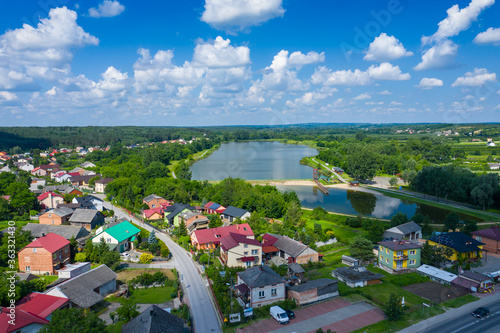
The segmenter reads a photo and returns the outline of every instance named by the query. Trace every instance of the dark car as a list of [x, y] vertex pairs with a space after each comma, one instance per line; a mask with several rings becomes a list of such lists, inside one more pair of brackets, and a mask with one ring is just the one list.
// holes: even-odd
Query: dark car
[[480, 307], [473, 312], [472, 313], [473, 316], [477, 318], [481, 318], [488, 315], [490, 311], [489, 310], [489, 309], [484, 307]]
[[295, 315], [293, 311], [286, 309], [284, 309], [290, 319], [295, 319]]

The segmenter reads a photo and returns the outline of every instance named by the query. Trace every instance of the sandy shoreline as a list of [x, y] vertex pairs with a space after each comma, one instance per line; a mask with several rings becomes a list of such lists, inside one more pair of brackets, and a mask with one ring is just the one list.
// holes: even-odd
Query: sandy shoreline
[[[278, 180], [280, 181], [273, 180], [268, 181], [253, 181], [255, 182], [249, 181], [253, 185], [263, 185], [265, 184], [273, 186], [317, 186], [312, 180]], [[375, 194], [380, 196], [380, 193], [376, 191], [367, 188], [351, 186], [348, 184], [342, 183], [337, 184], [325, 185], [325, 187], [330, 188], [337, 188], [357, 191]]]

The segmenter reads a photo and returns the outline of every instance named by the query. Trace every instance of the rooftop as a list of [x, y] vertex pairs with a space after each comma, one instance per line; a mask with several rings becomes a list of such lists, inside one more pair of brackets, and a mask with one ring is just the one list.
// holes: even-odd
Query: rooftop
[[333, 279], [325, 278], [319, 278], [321, 279], [312, 280], [308, 282], [289, 287], [287, 289], [298, 292], [324, 287], [334, 284], [338, 284], [338, 281]]
[[68, 240], [61, 236], [54, 233], [48, 233], [48, 234], [35, 240], [26, 246], [25, 248], [43, 248], [52, 253], [57, 251], [70, 243]]
[[[135, 226], [129, 222], [125, 221], [121, 223], [104, 230], [103, 232], [105, 232], [114, 238], [119, 242], [121, 242], [139, 233], [140, 233], [140, 229]], [[98, 237], [102, 232], [96, 236], [94, 237]]]
[[474, 235], [495, 240], [500, 240], [500, 228], [495, 225], [488, 228], [480, 230], [475, 231], [470, 234]]
[[261, 266], [256, 266], [249, 268], [244, 271], [237, 273], [239, 277], [248, 287], [253, 288], [280, 283], [284, 283], [284, 279], [280, 275], [275, 272], [268, 266], [263, 265]]
[[133, 319], [128, 323], [124, 325], [121, 331], [123, 333], [135, 333], [139, 332], [144, 333], [180, 333], [184, 332], [184, 321], [178, 317], [162, 309], [155, 305], [152, 305], [143, 312]]
[[401, 240], [395, 240], [391, 241], [388, 241], [378, 242], [378, 244], [390, 249], [394, 251], [399, 251], [411, 249], [420, 249], [422, 246], [417, 243], [409, 242], [411, 241]]
[[351, 282], [356, 282], [376, 280], [385, 276], [379, 273], [374, 273], [368, 270], [364, 267], [340, 267], [333, 271], [336, 275], [340, 276], [344, 279], [348, 280]]
[[482, 250], [477, 246], [484, 245], [484, 243], [478, 241], [460, 232], [452, 232], [448, 233], [434, 236], [429, 239], [429, 240], [436, 243], [452, 248], [458, 252], [462, 253], [467, 252], [473, 252]]

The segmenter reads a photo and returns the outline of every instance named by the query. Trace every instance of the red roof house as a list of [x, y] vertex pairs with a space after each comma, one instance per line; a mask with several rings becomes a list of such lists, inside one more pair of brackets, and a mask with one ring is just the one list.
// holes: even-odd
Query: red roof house
[[67, 298], [48, 295], [36, 292], [32, 292], [26, 296], [16, 304], [16, 309], [20, 309], [24, 311], [46, 319], [50, 320], [51, 315], [55, 310], [67, 307], [69, 304], [69, 299]]
[[0, 333], [21, 332], [36, 332], [44, 325], [48, 324], [49, 321], [36, 315], [30, 313], [19, 309], [15, 309], [15, 321], [13, 321], [14, 325], [8, 322], [12, 319], [8, 316], [10, 313], [10, 308], [1, 308], [0, 319]]
[[220, 243], [222, 238], [230, 235], [230, 233], [238, 234], [243, 235], [249, 238], [254, 238], [254, 234], [248, 223], [242, 223], [244, 224], [231, 225], [223, 227], [213, 228], [209, 229], [195, 230], [191, 235], [191, 239], [192, 245], [197, 246], [198, 249], [206, 249], [211, 247], [214, 248]]
[[483, 249], [489, 252], [496, 253], [500, 253], [500, 228], [495, 225], [485, 229], [475, 231], [471, 233], [473, 238], [480, 242], [484, 243]]
[[64, 203], [64, 198], [62, 195], [55, 193], [51, 191], [48, 191], [38, 196], [37, 198], [42, 206], [42, 207], [49, 208], [55, 208], [60, 204]]
[[60, 235], [53, 233], [48, 233], [48, 234], [33, 241], [18, 252], [19, 266], [19, 270], [22, 272], [29, 272], [35, 274], [55, 274], [56, 270], [62, 268], [70, 260], [70, 242]]
[[220, 243], [221, 252], [220, 253], [220, 258], [222, 263], [230, 267], [250, 267], [261, 264], [262, 256], [261, 250], [262, 244], [258, 241], [252, 238], [248, 238], [244, 235], [233, 233], [231, 233], [227, 236], [221, 238]]
[[155, 220], [162, 219], [163, 217], [163, 210], [160, 206], [156, 208], [143, 210], [143, 217], [146, 219]]

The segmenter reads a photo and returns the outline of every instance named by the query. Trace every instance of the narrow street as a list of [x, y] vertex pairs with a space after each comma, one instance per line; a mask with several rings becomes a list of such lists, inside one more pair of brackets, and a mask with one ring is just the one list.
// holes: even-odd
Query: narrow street
[[[221, 325], [215, 307], [203, 280], [191, 258], [186, 251], [173, 241], [164, 233], [156, 232], [156, 236], [166, 244], [174, 258], [175, 262], [175, 268], [179, 271], [180, 281], [184, 288], [185, 295], [187, 295], [188, 303], [190, 307], [191, 311], [192, 320], [195, 332], [222, 332]], [[107, 209], [113, 209], [117, 218], [127, 218], [134, 223], [149, 231], [153, 229], [148, 225], [144, 224], [137, 219], [127, 214], [124, 210], [105, 201], [103, 206]], [[102, 198], [105, 195], [96, 195]]]

